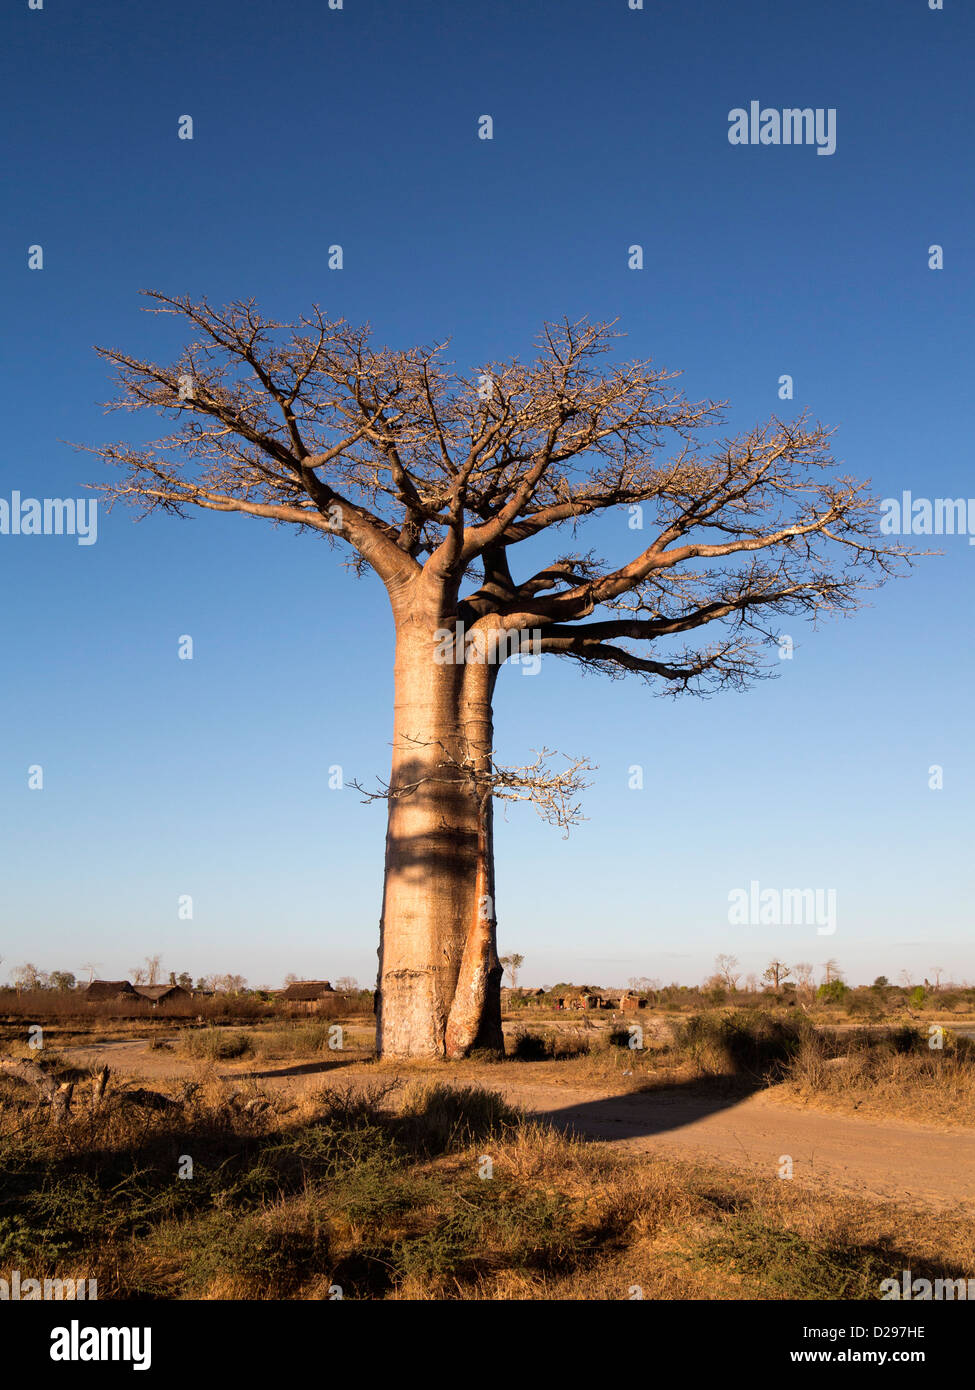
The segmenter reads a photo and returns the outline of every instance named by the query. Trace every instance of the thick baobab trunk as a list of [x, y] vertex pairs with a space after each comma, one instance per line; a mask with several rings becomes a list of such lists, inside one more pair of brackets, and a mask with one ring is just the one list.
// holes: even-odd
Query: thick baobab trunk
[[471, 773], [488, 770], [492, 745], [491, 699], [497, 669], [483, 664], [437, 660], [433, 625], [411, 615], [398, 623], [395, 683], [395, 713], [377, 1006], [378, 1051], [384, 1057], [461, 1057], [474, 1048], [503, 1049], [500, 1012], [500, 966], [496, 949], [491, 798]]

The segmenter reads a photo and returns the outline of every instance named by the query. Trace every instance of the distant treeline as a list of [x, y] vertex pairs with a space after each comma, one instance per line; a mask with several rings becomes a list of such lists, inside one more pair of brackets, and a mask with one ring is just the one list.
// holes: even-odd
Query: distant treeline
[[[0, 1017], [41, 1019], [48, 1018], [156, 1019], [171, 1018], [242, 1021], [294, 1017], [295, 1008], [267, 993], [260, 992], [224, 993], [178, 997], [154, 1003], [141, 997], [89, 1000], [83, 988], [68, 990], [49, 989], [19, 990], [0, 987]], [[364, 990], [325, 998], [316, 1004], [313, 1012], [322, 1018], [372, 1013], [373, 997], [371, 992]]]
[[835, 1008], [863, 1021], [877, 1019], [898, 1011], [975, 1012], [975, 987], [950, 983], [937, 988], [930, 984], [894, 984], [881, 975], [872, 985], [851, 986], [839, 978], [815, 985], [784, 981], [777, 987], [734, 987], [715, 977], [699, 987], [632, 980], [628, 990], [563, 982], [537, 993], [529, 990], [506, 993], [505, 1011], [557, 1008], [560, 999], [565, 1001], [581, 994], [613, 1001], [628, 993], [634, 994], [654, 1009], [681, 1011], [733, 1004], [737, 1007], [780, 1005], [807, 1009]]

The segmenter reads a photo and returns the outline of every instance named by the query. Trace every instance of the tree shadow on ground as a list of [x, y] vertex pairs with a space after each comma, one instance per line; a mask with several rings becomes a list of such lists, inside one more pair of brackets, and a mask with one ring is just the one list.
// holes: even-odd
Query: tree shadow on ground
[[365, 1058], [356, 1057], [345, 1059], [331, 1059], [296, 1064], [276, 1069], [272, 1068], [242, 1072], [227, 1073], [223, 1079], [242, 1080], [272, 1079], [294, 1076], [303, 1076], [329, 1073], [347, 1067], [360, 1065]]
[[581, 1138], [605, 1141], [622, 1138], [652, 1137], [685, 1127], [709, 1116], [733, 1109], [759, 1091], [768, 1089], [762, 1078], [737, 1076], [669, 1083], [665, 1086], [649, 1085], [638, 1090], [572, 1103], [549, 1110], [532, 1110], [532, 1119]]

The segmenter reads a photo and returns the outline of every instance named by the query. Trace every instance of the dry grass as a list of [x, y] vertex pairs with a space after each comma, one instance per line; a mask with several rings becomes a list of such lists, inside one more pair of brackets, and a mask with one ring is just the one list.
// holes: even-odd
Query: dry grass
[[250, 1036], [241, 1030], [209, 1028], [181, 1033], [176, 1047], [188, 1056], [212, 1061], [231, 1060], [250, 1055], [254, 1051]]
[[325, 1058], [343, 1056], [362, 1050], [362, 1041], [371, 1041], [371, 1034], [355, 1022], [350, 1022], [340, 1017], [336, 1020], [322, 1021], [313, 1020], [266, 1027], [250, 1032], [249, 1036], [253, 1051], [257, 1057], [269, 1061]]
[[[39, 1277], [97, 1277], [100, 1297], [207, 1298], [370, 1299], [628, 1299], [638, 1287], [646, 1298], [877, 1298], [879, 1281], [908, 1267], [927, 1277], [962, 1277], [975, 1264], [975, 1231], [953, 1219], [850, 1199], [746, 1173], [611, 1151], [528, 1121], [490, 1090], [415, 1076], [397, 1085], [377, 1071], [369, 1084], [286, 1101], [220, 1079], [201, 1066], [197, 1081], [176, 1091], [181, 1107], [160, 1113], [118, 1096], [94, 1112], [82, 1098], [71, 1123], [55, 1128], [27, 1096], [8, 1092], [0, 1116], [0, 1271], [12, 1266]], [[193, 1159], [193, 1177], [176, 1177], [186, 1155]]]
[[893, 1118], [954, 1129], [975, 1127], [975, 1043], [945, 1032], [941, 1048], [930, 1049], [928, 1035], [908, 1028], [880, 1038], [856, 1034], [841, 1038], [817, 1035], [807, 1038], [789, 1069], [781, 1091], [796, 1102], [845, 1113], [855, 1112], [878, 1118]]
[[674, 1021], [663, 1029], [651, 1019], [644, 1027], [644, 1048], [631, 1051], [622, 1029], [615, 1039], [609, 1029], [594, 1033], [587, 1053], [565, 1047], [543, 1030], [528, 1035], [530, 1045], [522, 1050], [530, 1058], [533, 1081], [579, 1087], [612, 1085], [616, 1094], [723, 1080], [749, 1089], [773, 1085], [780, 1097], [813, 1107], [951, 1128], [975, 1128], [975, 1042], [946, 1029], [941, 1035], [943, 1046], [932, 1049], [927, 1025], [824, 1028], [795, 1013], [752, 1010], [714, 1010]]
[[793, 1012], [725, 1009], [662, 1023], [651, 1018], [642, 1022], [641, 1048], [630, 1048], [629, 1024], [586, 1028], [578, 1024], [522, 1029], [508, 1039], [507, 1058], [476, 1055], [462, 1061], [375, 1061], [365, 1035], [345, 1027], [341, 1051], [331, 1050], [331, 1024], [323, 1021], [241, 1031], [202, 1029], [185, 1035], [185, 1049], [195, 1056], [224, 1061], [253, 1054], [264, 1061], [356, 1059], [377, 1079], [404, 1074], [420, 1081], [449, 1077], [451, 1083], [483, 1084], [527, 1081], [534, 1085], [625, 1094], [720, 1083], [747, 1091], [774, 1085], [780, 1097], [805, 1106], [961, 1128], [975, 1126], [975, 1043], [946, 1031], [943, 1049], [929, 1049], [927, 1032], [916, 1027], [822, 1028]]
[[[214, 1069], [222, 1046], [230, 1043], [231, 1055], [320, 1059], [328, 1050], [328, 1025], [313, 1021], [267, 1030], [200, 1029], [188, 1034], [196, 1061], [187, 1079], [168, 1088], [180, 1105], [160, 1112], [113, 1086], [103, 1107], [92, 1109], [84, 1076], [46, 1047], [38, 1059], [56, 1080], [76, 1080], [74, 1118], [57, 1127], [23, 1084], [0, 1077], [0, 1274], [15, 1266], [33, 1277], [98, 1278], [100, 1297], [302, 1299], [550, 1300], [651, 1298], [670, 1299], [876, 1299], [880, 1281], [910, 1267], [916, 1276], [966, 1279], [975, 1265], [975, 1233], [970, 1222], [716, 1166], [614, 1151], [529, 1121], [483, 1082], [492, 1076], [623, 1088], [697, 1079], [708, 1087], [772, 1085], [798, 1102], [958, 1126], [975, 1124], [975, 1047], [949, 1034], [938, 1051], [916, 1030], [817, 1031], [801, 1020], [727, 1010], [676, 1022], [637, 1052], [599, 1032], [587, 1053], [561, 1043], [524, 1046], [538, 1061], [373, 1064], [357, 1070], [368, 1079], [292, 1098]], [[193, 1162], [192, 1178], [177, 1176], [187, 1155]]]

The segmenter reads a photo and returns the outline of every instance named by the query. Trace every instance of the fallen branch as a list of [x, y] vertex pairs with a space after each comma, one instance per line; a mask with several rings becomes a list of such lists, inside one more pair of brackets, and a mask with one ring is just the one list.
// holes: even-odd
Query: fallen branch
[[9, 1074], [40, 1091], [45, 1101], [52, 1102], [56, 1090], [54, 1083], [36, 1064], [24, 1059], [0, 1058], [0, 1071]]
[[70, 1117], [70, 1109], [74, 1086], [73, 1083], [64, 1082], [58, 1085], [34, 1063], [24, 1059], [0, 1058], [0, 1071], [15, 1077], [39, 1092], [39, 1100], [51, 1106], [50, 1116], [54, 1123], [62, 1123]]

